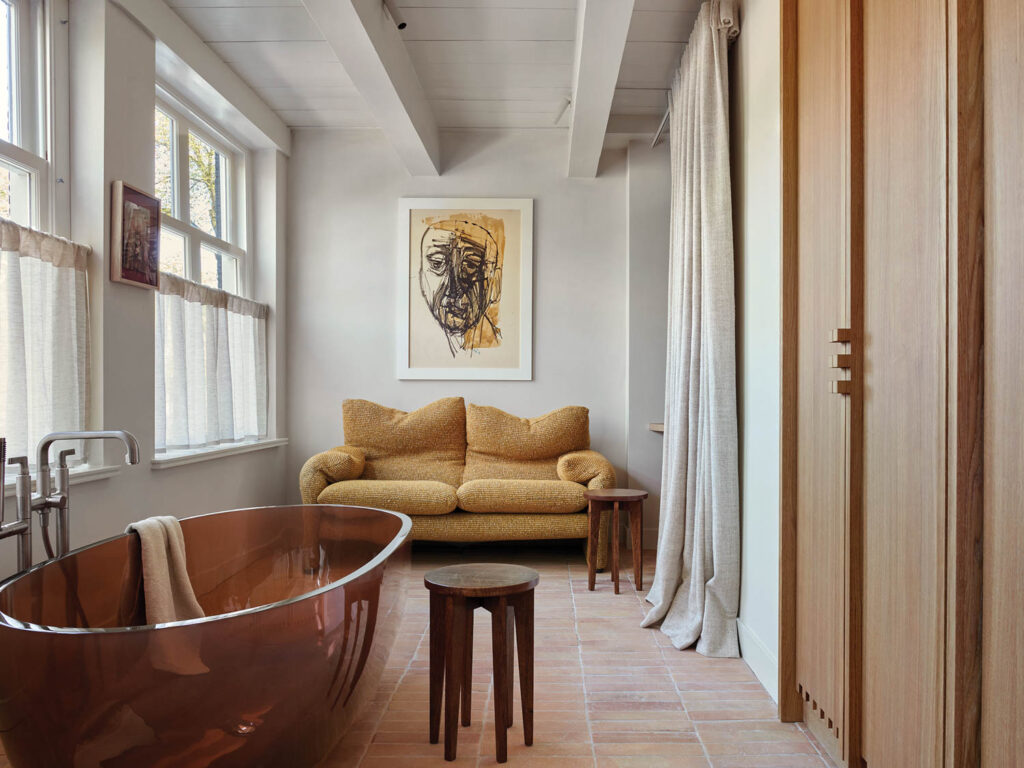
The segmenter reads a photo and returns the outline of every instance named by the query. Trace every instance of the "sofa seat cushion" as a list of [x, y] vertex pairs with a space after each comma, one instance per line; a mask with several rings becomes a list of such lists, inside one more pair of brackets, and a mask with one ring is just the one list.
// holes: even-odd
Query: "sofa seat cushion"
[[458, 503], [455, 487], [442, 482], [405, 480], [371, 480], [360, 479], [334, 483], [322, 491], [317, 499], [319, 503], [370, 507], [400, 512], [410, 515], [440, 515], [452, 512]]
[[560, 455], [589, 448], [589, 413], [587, 408], [576, 406], [565, 407], [536, 418], [521, 418], [492, 407], [469, 404], [466, 415], [467, 449], [463, 482], [485, 479], [509, 479], [558, 480], [557, 463]]
[[488, 513], [574, 513], [586, 508], [587, 504], [584, 496], [585, 486], [574, 482], [558, 480], [547, 480], [483, 479], [466, 482], [458, 490], [458, 507], [467, 512]]
[[345, 400], [342, 407], [346, 445], [362, 449], [365, 455], [365, 465], [360, 479], [373, 480], [411, 480], [436, 481], [457, 487], [461, 483], [465, 461], [466, 441], [465, 421], [466, 415], [464, 399], [458, 397], [442, 399], [411, 412], [389, 408], [366, 400], [354, 399]]

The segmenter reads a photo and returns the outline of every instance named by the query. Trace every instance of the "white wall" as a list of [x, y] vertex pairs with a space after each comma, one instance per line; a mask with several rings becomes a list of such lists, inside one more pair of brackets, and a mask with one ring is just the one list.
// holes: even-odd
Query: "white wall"
[[[104, 0], [75, 0], [71, 4], [70, 45], [72, 88], [72, 239], [93, 246], [89, 269], [93, 370], [91, 427], [128, 429], [140, 441], [142, 464], [124, 468], [114, 477], [71, 486], [71, 543], [74, 548], [121, 532], [129, 522], [151, 515], [174, 515], [180, 517], [243, 506], [276, 504], [284, 501], [284, 450], [280, 448], [161, 470], [149, 466], [154, 454], [154, 293], [110, 281], [107, 248], [111, 181], [119, 178], [146, 191], [153, 188], [153, 115], [155, 92], [155, 40], [119, 7]], [[15, 571], [15, 540], [0, 541], [0, 575]], [[124, 452], [119, 444], [107, 443], [93, 460], [105, 458], [107, 464], [122, 464]], [[36, 560], [43, 558], [38, 534], [35, 543]], [[273, 301], [271, 280], [268, 294], [257, 298]]]
[[664, 435], [649, 430], [649, 423], [663, 421], [664, 415], [668, 298], [670, 187], [670, 162], [667, 138], [652, 149], [649, 141], [631, 141], [628, 147], [629, 214], [629, 286], [627, 448], [629, 482], [633, 486], [647, 490], [650, 495], [644, 506], [644, 544], [649, 550], [655, 547], [658, 527]]
[[741, 0], [741, 34], [732, 48], [731, 70], [733, 179], [737, 294], [738, 362], [742, 523], [742, 552], [739, 632], [742, 655], [768, 690], [777, 699], [778, 675], [778, 634], [780, 374], [780, 288], [781, 208], [779, 0]]
[[[461, 395], [471, 402], [496, 406], [527, 418], [572, 403], [590, 407], [592, 446], [606, 454], [621, 474], [626, 466], [626, 399], [628, 282], [627, 190], [626, 155], [621, 150], [605, 153], [598, 179], [566, 179], [564, 169], [566, 146], [564, 132], [452, 132], [441, 136], [446, 170], [441, 178], [410, 178], [378, 131], [303, 130], [295, 133], [289, 170], [288, 361], [292, 384], [289, 397], [289, 495], [298, 498], [297, 473], [306, 457], [342, 442], [341, 401], [356, 396], [410, 411], [442, 396]], [[480, 196], [529, 197], [535, 200], [534, 267], [534, 380], [527, 382], [397, 381], [395, 373], [397, 202], [401, 196]]]

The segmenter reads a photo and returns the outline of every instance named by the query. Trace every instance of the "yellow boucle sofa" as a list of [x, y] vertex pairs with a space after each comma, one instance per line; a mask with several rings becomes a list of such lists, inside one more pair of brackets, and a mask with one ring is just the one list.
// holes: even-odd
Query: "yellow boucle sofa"
[[[586, 539], [588, 528], [584, 490], [615, 487], [614, 467], [598, 452], [589, 450], [589, 411], [584, 407], [566, 407], [533, 419], [522, 419], [489, 406], [465, 405], [463, 398], [446, 398], [409, 413], [362, 400], [343, 401], [345, 445], [310, 457], [299, 473], [303, 502], [368, 506], [403, 512], [413, 517], [413, 539], [460, 542], [576, 538]], [[608, 524], [603, 519], [597, 555], [598, 567], [606, 566]]]

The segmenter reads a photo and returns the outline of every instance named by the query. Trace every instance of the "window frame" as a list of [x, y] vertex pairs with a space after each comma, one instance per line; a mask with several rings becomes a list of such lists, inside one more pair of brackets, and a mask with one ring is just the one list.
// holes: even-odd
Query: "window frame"
[[70, 155], [68, 40], [68, 0], [0, 0], [6, 2], [13, 10], [12, 41], [12, 84], [16, 90], [12, 97], [11, 142], [0, 139], [0, 159], [29, 177], [28, 218], [20, 223], [32, 228], [65, 237], [70, 236], [70, 194], [65, 179], [68, 174]]
[[[204, 246], [234, 258], [238, 268], [236, 295], [251, 299], [255, 281], [253, 256], [247, 246], [251, 240], [249, 227], [251, 218], [248, 169], [252, 166], [249, 152], [227, 136], [162, 84], [157, 83], [155, 108], [169, 116], [172, 122], [172, 186], [174, 198], [171, 205], [174, 216], [161, 211], [161, 227], [183, 237], [185, 241], [185, 278], [201, 284], [201, 254]], [[211, 235], [191, 223], [189, 200], [189, 133], [194, 134], [228, 159], [228, 172], [225, 181], [225, 239]]]

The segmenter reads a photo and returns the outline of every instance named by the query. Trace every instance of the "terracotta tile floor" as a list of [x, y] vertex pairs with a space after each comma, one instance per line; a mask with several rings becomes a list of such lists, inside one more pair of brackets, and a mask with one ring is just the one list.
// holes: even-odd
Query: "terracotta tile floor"
[[[428, 569], [453, 562], [484, 561], [514, 562], [534, 567], [542, 574], [536, 597], [535, 742], [529, 749], [523, 745], [517, 681], [515, 723], [509, 734], [509, 765], [521, 768], [824, 768], [834, 765], [821, 753], [812, 736], [799, 726], [778, 723], [775, 705], [742, 659], [709, 659], [690, 651], [676, 651], [661, 633], [638, 626], [647, 605], [633, 588], [625, 554], [621, 595], [614, 595], [608, 574], [599, 574], [596, 591], [587, 591], [587, 572], [578, 547], [533, 549], [480, 547], [416, 550], [410, 578], [405, 619], [375, 702], [320, 768], [425, 768], [429, 766], [486, 766], [495, 765], [492, 709], [489, 614], [479, 609], [475, 616], [472, 726], [460, 729], [457, 761], [445, 763], [442, 744], [430, 745], [427, 736], [428, 664], [428, 598], [421, 579]], [[653, 553], [645, 553], [645, 579], [653, 575]], [[0, 746], [0, 768], [8, 767]]]
[[[596, 591], [588, 592], [586, 567], [578, 548], [477, 547], [415, 550], [404, 622], [374, 705], [335, 750], [322, 768], [419, 768], [427, 766], [487, 766], [496, 764], [494, 746], [489, 613], [475, 611], [472, 726], [460, 729], [456, 762], [443, 761], [443, 744], [431, 745], [427, 739], [428, 661], [428, 597], [421, 581], [426, 571], [440, 565], [470, 561], [513, 562], [536, 568], [542, 575], [536, 594], [535, 741], [531, 748], [523, 745], [517, 681], [515, 723], [509, 734], [509, 765], [524, 768], [734, 768], [759, 767], [794, 768], [831, 766], [809, 733], [795, 725], [779, 723], [774, 703], [742, 659], [708, 659], [691, 651], [676, 651], [659, 631], [639, 627], [647, 605], [633, 588], [631, 568], [624, 569], [620, 595], [614, 595], [609, 574], [599, 574]], [[653, 572], [654, 552], [645, 557], [645, 577], [648, 583]]]

